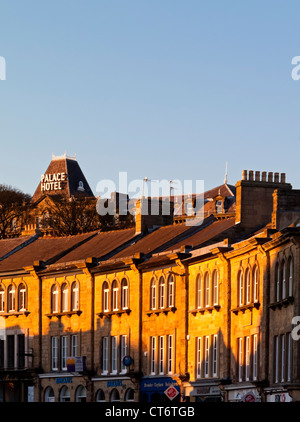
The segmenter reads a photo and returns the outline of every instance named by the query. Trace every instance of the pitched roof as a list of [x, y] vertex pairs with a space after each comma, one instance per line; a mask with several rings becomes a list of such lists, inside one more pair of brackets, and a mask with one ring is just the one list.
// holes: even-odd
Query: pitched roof
[[34, 261], [44, 261], [47, 265], [57, 260], [64, 254], [77, 247], [96, 234], [94, 233], [83, 234], [74, 236], [51, 238], [38, 238], [20, 250], [10, 255], [6, 258], [0, 261], [0, 271], [2, 272], [6, 271], [21, 270], [26, 266], [33, 265]]
[[94, 197], [93, 193], [78, 163], [75, 158], [69, 157], [66, 154], [60, 157], [53, 157], [45, 173], [42, 175], [41, 180], [32, 198], [32, 202], [36, 202], [43, 196], [46, 194], [53, 195], [61, 195], [64, 197], [69, 198], [72, 196], [83, 196]]

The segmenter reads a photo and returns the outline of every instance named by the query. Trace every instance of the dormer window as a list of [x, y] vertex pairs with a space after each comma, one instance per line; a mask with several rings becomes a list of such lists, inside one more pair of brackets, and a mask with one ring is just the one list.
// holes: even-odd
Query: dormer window
[[85, 189], [84, 190], [84, 185], [82, 181], [79, 181], [77, 190], [80, 191], [84, 191]]

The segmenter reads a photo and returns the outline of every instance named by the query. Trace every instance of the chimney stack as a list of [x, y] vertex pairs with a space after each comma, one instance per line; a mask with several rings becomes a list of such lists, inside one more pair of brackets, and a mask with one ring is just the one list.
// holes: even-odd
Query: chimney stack
[[236, 185], [236, 223], [240, 223], [245, 229], [254, 229], [262, 225], [267, 224], [272, 221], [273, 203], [273, 192], [276, 190], [280, 190], [287, 191], [292, 189], [292, 186], [286, 182], [285, 173], [281, 173], [280, 177], [278, 172], [271, 172], [261, 171], [243, 170], [242, 175], [242, 179]]

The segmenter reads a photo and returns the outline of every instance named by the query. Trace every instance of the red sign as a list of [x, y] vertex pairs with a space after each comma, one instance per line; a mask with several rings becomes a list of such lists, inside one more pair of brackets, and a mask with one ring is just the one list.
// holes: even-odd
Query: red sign
[[178, 390], [172, 385], [168, 387], [164, 392], [170, 400], [172, 400], [179, 394]]
[[253, 394], [249, 393], [250, 394], [246, 394], [244, 398], [244, 401], [247, 402], [255, 402], [255, 396]]

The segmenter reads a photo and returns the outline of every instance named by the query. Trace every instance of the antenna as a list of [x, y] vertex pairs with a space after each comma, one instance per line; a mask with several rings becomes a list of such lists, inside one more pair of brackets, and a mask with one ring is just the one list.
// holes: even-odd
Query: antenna
[[224, 184], [227, 184], [227, 170], [228, 164], [226, 161], [226, 165], [225, 172]]

